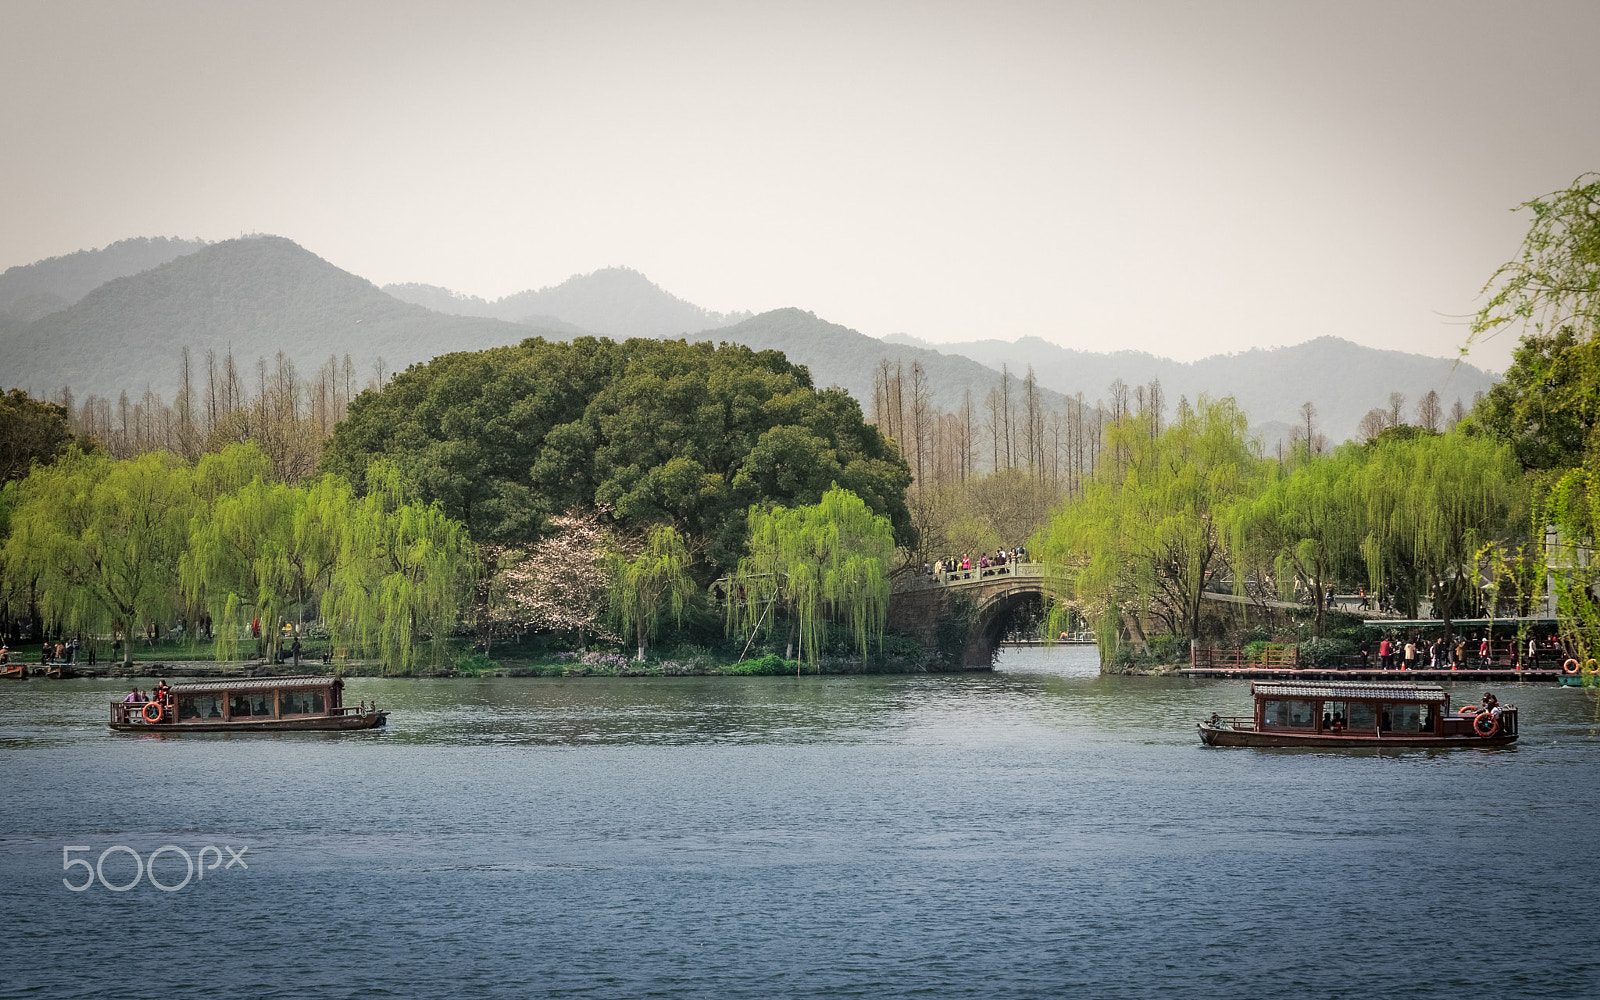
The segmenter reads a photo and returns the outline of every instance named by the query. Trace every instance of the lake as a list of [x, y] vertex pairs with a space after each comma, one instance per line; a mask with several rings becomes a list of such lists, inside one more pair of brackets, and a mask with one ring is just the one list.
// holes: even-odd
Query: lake
[[[345, 698], [375, 700], [392, 712], [387, 730], [347, 734], [135, 736], [106, 730], [106, 703], [126, 690], [112, 681], [24, 681], [0, 689], [0, 997], [869, 997], [1461, 997], [1592, 997], [1599, 995], [1600, 719], [1590, 692], [1540, 684], [1495, 688], [1522, 711], [1522, 743], [1503, 750], [1339, 751], [1208, 749], [1195, 736], [1197, 719], [1250, 711], [1247, 682], [1099, 676], [1091, 647], [1004, 651], [995, 673], [954, 676], [613, 679], [351, 680]], [[1480, 689], [1459, 688], [1452, 703], [1476, 702]]]

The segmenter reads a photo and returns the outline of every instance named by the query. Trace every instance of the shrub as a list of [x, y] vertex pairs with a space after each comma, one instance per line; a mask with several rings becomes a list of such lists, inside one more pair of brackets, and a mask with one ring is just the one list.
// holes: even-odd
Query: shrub
[[723, 666], [722, 673], [747, 676], [769, 676], [798, 673], [798, 661], [787, 660], [775, 654], [769, 654], [756, 659], [749, 659]]
[[1342, 665], [1346, 657], [1355, 655], [1359, 646], [1354, 641], [1340, 638], [1312, 638], [1299, 645], [1299, 657], [1301, 666], [1320, 667], [1337, 667]]
[[486, 653], [472, 653], [455, 659], [454, 667], [461, 673], [474, 674], [489, 670], [498, 669], [500, 665], [497, 661], [490, 659]]

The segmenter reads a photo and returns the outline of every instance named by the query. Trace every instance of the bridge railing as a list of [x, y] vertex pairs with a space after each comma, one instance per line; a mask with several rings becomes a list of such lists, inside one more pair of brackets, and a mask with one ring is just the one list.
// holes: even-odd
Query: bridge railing
[[960, 570], [931, 574], [907, 574], [897, 579], [893, 589], [901, 591], [987, 584], [1018, 579], [1042, 579], [1047, 576], [1046, 564], [1039, 562], [1022, 562], [982, 568], [975, 566], [969, 570]]

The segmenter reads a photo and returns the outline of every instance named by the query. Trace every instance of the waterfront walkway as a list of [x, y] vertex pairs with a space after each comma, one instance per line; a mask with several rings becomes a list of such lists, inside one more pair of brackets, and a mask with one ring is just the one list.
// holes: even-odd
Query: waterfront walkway
[[1566, 674], [1557, 669], [1517, 669], [1507, 666], [1501, 667], [1452, 669], [1429, 668], [1404, 670], [1321, 668], [1212, 666], [1180, 668], [1179, 673], [1186, 676], [1206, 678], [1328, 680], [1383, 680], [1393, 682], [1424, 681], [1498, 681], [1555, 682]]

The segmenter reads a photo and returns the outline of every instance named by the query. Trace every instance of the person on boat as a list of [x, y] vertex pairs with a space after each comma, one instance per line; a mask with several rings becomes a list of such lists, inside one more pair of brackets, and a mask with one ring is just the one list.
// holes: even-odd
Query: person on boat
[[1482, 711], [1493, 712], [1498, 709], [1499, 705], [1497, 698], [1489, 691], [1484, 691], [1480, 701], [1480, 707]]
[[1346, 726], [1342, 712], [1334, 712], [1331, 724], [1331, 729], [1336, 732], [1345, 730]]
[[153, 700], [163, 705], [169, 704], [170, 698], [170, 688], [164, 678], [158, 681], [158, 685], [153, 692]]
[[9, 648], [4, 643], [0, 643], [0, 664], [5, 664], [9, 662]]
[[1332, 718], [1329, 712], [1324, 712], [1321, 728], [1326, 731], [1333, 728]]
[[144, 700], [141, 696], [137, 687], [133, 687], [123, 701], [125, 703], [139, 703]]

